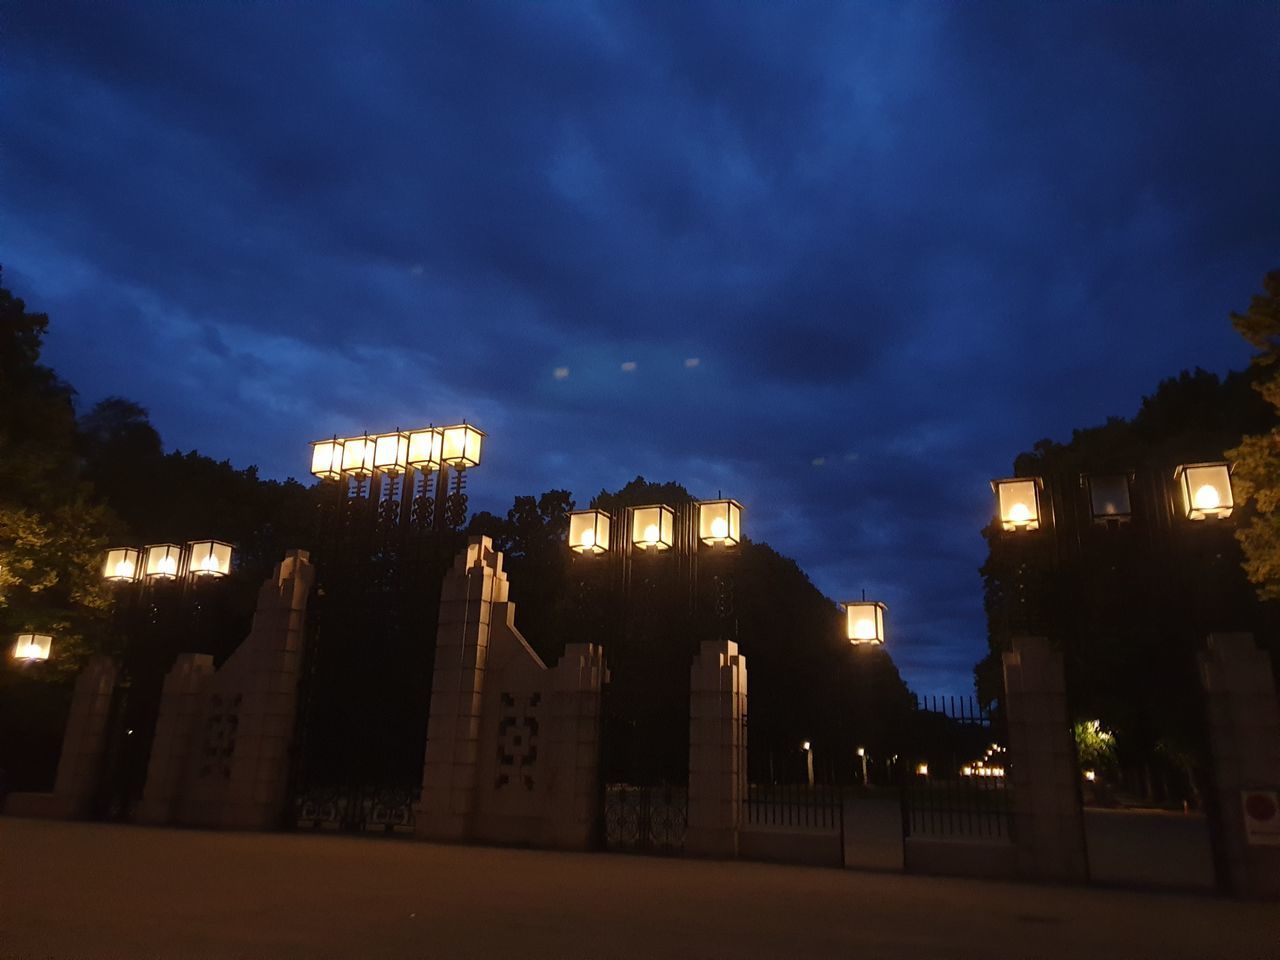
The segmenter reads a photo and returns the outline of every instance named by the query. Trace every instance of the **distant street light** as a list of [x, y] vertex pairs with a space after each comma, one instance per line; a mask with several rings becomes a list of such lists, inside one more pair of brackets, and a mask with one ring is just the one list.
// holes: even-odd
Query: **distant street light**
[[142, 548], [128, 547], [115, 547], [107, 551], [102, 570], [102, 577], [109, 582], [126, 583], [174, 581], [190, 579], [218, 579], [228, 576], [231, 570], [234, 548], [230, 543], [209, 539], [189, 542], [185, 547], [170, 543], [153, 544]]
[[18, 634], [12, 652], [13, 658], [30, 663], [49, 660], [51, 649], [52, 637], [48, 635], [30, 633]]

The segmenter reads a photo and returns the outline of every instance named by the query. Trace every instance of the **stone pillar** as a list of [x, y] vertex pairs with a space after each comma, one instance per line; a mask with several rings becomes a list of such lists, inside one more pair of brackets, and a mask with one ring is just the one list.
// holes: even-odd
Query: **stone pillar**
[[1251, 844], [1245, 817], [1243, 790], [1280, 792], [1280, 708], [1269, 654], [1258, 649], [1251, 634], [1211, 634], [1199, 659], [1206, 700], [1220, 834], [1221, 854], [1232, 890], [1238, 896], [1280, 900], [1280, 844], [1254, 837]]
[[691, 854], [732, 858], [738, 854], [738, 837], [747, 786], [746, 732], [747, 700], [747, 674], [745, 657], [739, 654], [736, 641], [704, 641], [691, 669], [690, 746], [687, 829], [685, 847]]
[[185, 787], [185, 778], [194, 751], [201, 745], [195, 739], [203, 733], [202, 724], [205, 720], [206, 692], [214, 671], [212, 656], [205, 654], [181, 653], [165, 679], [149, 762], [147, 780], [137, 819], [140, 823], [171, 824], [177, 815], [177, 804]]
[[490, 537], [473, 537], [455, 561], [442, 586], [421, 799], [416, 814], [416, 835], [424, 839], [459, 840], [467, 838], [472, 827], [479, 759], [478, 749], [486, 662], [489, 644], [492, 604], [506, 602], [509, 587], [501, 567], [501, 554], [494, 551]]
[[599, 815], [599, 743], [601, 719], [601, 689], [607, 677], [602, 648], [593, 644], [574, 643], [566, 645], [565, 652], [551, 673], [550, 727], [548, 739], [548, 753], [553, 762], [548, 814], [548, 841], [552, 846], [568, 849], [585, 849], [590, 846]]
[[1019, 874], [1027, 878], [1062, 881], [1086, 881], [1088, 875], [1075, 746], [1068, 717], [1062, 658], [1043, 637], [1021, 637], [1013, 640], [1013, 650], [1003, 655], [1009, 746], [1009, 775], [1014, 807], [1014, 836]]
[[114, 660], [104, 655], [93, 655], [76, 681], [55, 781], [53, 806], [49, 813], [61, 818], [82, 818], [88, 815], [98, 788], [106, 749], [112, 702], [120, 668]]

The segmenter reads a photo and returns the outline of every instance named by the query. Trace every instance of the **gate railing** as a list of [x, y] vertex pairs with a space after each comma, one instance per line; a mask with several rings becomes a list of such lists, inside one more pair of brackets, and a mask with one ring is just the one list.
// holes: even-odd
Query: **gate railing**
[[634, 786], [622, 784], [608, 784], [605, 789], [604, 806], [605, 842], [607, 850], [676, 854], [683, 852], [687, 823], [687, 788], [683, 786]]
[[981, 706], [973, 697], [918, 697], [899, 763], [902, 788], [903, 836], [938, 839], [980, 839], [1006, 843], [1012, 839], [1013, 824], [1007, 749], [1003, 720]]
[[841, 788], [833, 785], [783, 784], [749, 784], [744, 802], [744, 823], [748, 826], [793, 828], [827, 832], [843, 831], [843, 794]]

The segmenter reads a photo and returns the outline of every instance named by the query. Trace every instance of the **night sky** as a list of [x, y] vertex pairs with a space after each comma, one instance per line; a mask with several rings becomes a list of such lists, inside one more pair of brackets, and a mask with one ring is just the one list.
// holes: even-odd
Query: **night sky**
[[965, 692], [985, 643], [979, 574], [992, 479], [1036, 440], [1132, 413], [1161, 378], [1196, 365], [1219, 372], [1244, 365], [1249, 353], [1228, 322], [1280, 262], [1280, 5], [1272, 3], [1137, 4], [941, 3], [228, 4], [1, 3], [0, 252], [7, 286], [52, 317], [45, 358], [91, 403], [115, 393], [146, 405], [166, 442], [281, 477], [306, 475], [310, 439], [467, 419], [489, 431], [485, 462], [470, 481], [474, 508], [504, 513], [515, 495], [567, 487], [580, 504], [639, 475], [743, 500], [747, 533], [794, 557], [829, 597], [866, 595], [888, 602], [890, 653], [920, 692]]

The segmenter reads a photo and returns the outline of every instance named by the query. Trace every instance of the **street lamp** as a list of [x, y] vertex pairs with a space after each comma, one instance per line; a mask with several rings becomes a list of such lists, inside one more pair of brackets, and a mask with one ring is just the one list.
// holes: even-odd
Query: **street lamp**
[[408, 434], [407, 466], [426, 473], [439, 469], [441, 465], [443, 439], [441, 431], [433, 427], [412, 432]]
[[1094, 522], [1103, 524], [1128, 522], [1132, 517], [1130, 478], [1127, 474], [1106, 474], [1104, 475], [1083, 475], [1081, 479], [1088, 492], [1091, 515]]
[[336, 437], [329, 440], [316, 441], [311, 444], [312, 450], [311, 473], [318, 478], [325, 480], [339, 480], [342, 474], [344, 442]]
[[14, 659], [30, 662], [47, 661], [50, 655], [52, 637], [48, 635], [29, 633], [17, 635], [12, 654]]
[[442, 447], [441, 462], [457, 470], [461, 470], [477, 466], [480, 462], [481, 448], [485, 433], [473, 426], [464, 423], [460, 425], [442, 428]]
[[141, 577], [142, 559], [140, 549], [129, 547], [121, 547], [109, 549], [104, 563], [103, 572], [104, 579], [115, 582], [135, 582]]
[[884, 624], [884, 617], [887, 607], [881, 602], [862, 600], [845, 602], [846, 614], [846, 626], [847, 638], [851, 644], [858, 645], [866, 644], [883, 645], [885, 641]]
[[610, 551], [611, 539], [612, 516], [605, 511], [596, 509], [581, 511], [574, 511], [569, 514], [569, 545], [572, 550], [580, 554], [601, 554]]
[[375, 440], [366, 435], [358, 438], [348, 438], [342, 442], [342, 473], [362, 480], [372, 475], [374, 470]]
[[143, 575], [148, 581], [163, 580], [175, 580], [182, 571], [183, 548], [170, 542], [145, 546], [144, 551], [144, 560]]
[[731, 499], [699, 501], [698, 513], [699, 537], [704, 544], [711, 545], [736, 546], [740, 542], [741, 532], [741, 504]]
[[997, 497], [999, 518], [1005, 531], [1030, 531], [1039, 530], [1041, 521], [1039, 497], [1042, 481], [1038, 478], [1005, 478], [991, 481], [991, 486]]
[[232, 545], [221, 541], [211, 540], [189, 542], [188, 549], [188, 574], [193, 577], [226, 577], [230, 572], [233, 549]]
[[1203, 463], [1179, 465], [1175, 471], [1175, 478], [1181, 489], [1185, 514], [1188, 519], [1200, 521], [1210, 518], [1225, 519], [1231, 515], [1234, 505], [1230, 479], [1231, 466], [1225, 462], [1207, 462]]
[[377, 436], [374, 440], [373, 468], [391, 477], [397, 476], [407, 471], [409, 439], [406, 434], [399, 432]]
[[672, 547], [675, 515], [671, 507], [659, 504], [632, 508], [631, 538], [633, 546], [645, 550], [665, 551]]

